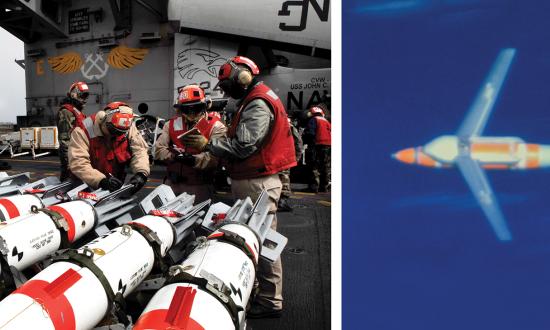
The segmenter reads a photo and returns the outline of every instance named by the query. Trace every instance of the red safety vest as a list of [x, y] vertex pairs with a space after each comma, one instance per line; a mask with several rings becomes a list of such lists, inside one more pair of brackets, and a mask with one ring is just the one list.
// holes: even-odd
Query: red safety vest
[[[168, 177], [173, 181], [180, 182], [192, 185], [212, 183], [213, 177], [209, 171], [199, 170], [181, 163], [172, 161], [167, 163], [167, 167]], [[178, 137], [193, 127], [187, 127], [187, 122], [183, 118], [183, 116], [176, 116], [169, 120], [169, 134], [171, 143], [181, 150], [193, 155], [201, 153], [200, 151], [195, 149], [186, 147]], [[210, 139], [214, 126], [221, 119], [217, 113], [208, 113], [207, 121], [208, 125], [206, 130], [200, 133], [208, 139]]]
[[330, 146], [331, 144], [331, 125], [329, 121], [325, 118], [320, 116], [317, 116], [313, 119], [316, 120], [316, 131], [315, 144], [318, 145], [325, 145]]
[[[169, 124], [169, 134], [171, 142], [179, 148], [191, 154], [197, 154], [201, 152], [191, 148], [187, 148], [178, 137], [193, 127], [187, 127], [187, 122], [183, 118], [183, 116], [177, 116], [170, 119]], [[209, 125], [208, 126], [205, 132], [200, 131], [202, 135], [209, 139], [211, 135], [215, 123], [219, 121], [220, 119], [219, 115], [212, 113], [208, 113], [207, 121]]]
[[294, 143], [287, 115], [283, 105], [279, 98], [269, 87], [262, 83], [258, 83], [253, 89], [244, 99], [241, 106], [233, 119], [231, 127], [228, 132], [229, 138], [234, 138], [236, 134], [236, 130], [243, 110], [249, 103], [255, 99], [262, 99], [268, 104], [274, 115], [274, 122], [270, 132], [263, 144], [254, 154], [244, 160], [232, 161], [229, 167], [229, 171], [231, 179], [247, 179], [271, 175], [290, 168], [297, 164], [295, 153]]
[[96, 135], [93, 129], [96, 115], [94, 114], [81, 121], [79, 126], [86, 134], [90, 143], [89, 152], [91, 165], [95, 169], [101, 172], [107, 176], [111, 174], [123, 181], [126, 175], [125, 168], [131, 160], [132, 156], [128, 139], [126, 134], [119, 136], [115, 138]]
[[73, 128], [79, 126], [86, 117], [84, 114], [72, 105], [67, 103], [61, 105], [61, 108], [65, 109], [72, 113], [75, 118], [75, 124]]

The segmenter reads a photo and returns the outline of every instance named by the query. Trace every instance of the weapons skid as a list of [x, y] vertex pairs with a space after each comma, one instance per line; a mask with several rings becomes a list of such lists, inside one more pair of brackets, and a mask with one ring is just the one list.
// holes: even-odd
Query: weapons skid
[[171, 263], [174, 264], [182, 261], [184, 257], [188, 254], [187, 247], [189, 238], [194, 239], [194, 231], [201, 223], [206, 212], [206, 208], [210, 205], [211, 200], [207, 200], [192, 207], [193, 208], [188, 209], [184, 216], [177, 221], [174, 225], [176, 233], [176, 243], [174, 248], [169, 251], [169, 255]]
[[76, 181], [65, 181], [48, 189], [41, 195], [42, 202], [45, 206], [49, 206], [63, 202], [77, 199], [79, 192], [89, 188], [86, 184]]
[[[119, 190], [112, 193], [101, 189], [91, 192], [83, 192], [80, 188], [86, 188], [86, 185], [79, 185], [68, 193], [71, 195], [76, 194], [76, 199], [71, 201], [49, 206], [45, 208], [34, 207], [31, 214], [18, 217], [0, 227], [0, 250], [5, 266], [2, 272], [6, 289], [3, 294], [9, 293], [19, 281], [13, 281], [8, 278], [25, 278], [20, 272], [33, 264], [47, 258], [60, 249], [67, 249], [95, 228], [105, 227], [106, 222], [115, 219], [118, 224], [130, 221], [129, 211], [137, 205], [135, 198], [126, 198], [125, 194], [134, 186], [124, 186]], [[163, 189], [159, 188], [150, 193], [148, 197], [155, 198]], [[161, 197], [160, 202], [164, 203]]]
[[184, 218], [180, 219], [175, 225], [176, 229], [177, 243], [182, 242], [185, 238], [189, 236], [190, 232], [194, 229], [194, 225], [196, 225], [198, 220], [202, 220], [202, 218], [205, 214], [205, 209], [210, 205], [211, 201], [210, 199], [191, 207], [185, 214]]
[[155, 188], [155, 190], [158, 193], [154, 195], [150, 194], [143, 198], [139, 205], [142, 207], [143, 214], [147, 214], [150, 211], [154, 209], [159, 208], [165, 205], [176, 198], [175, 194], [174, 194], [172, 189], [168, 185], [162, 184]]
[[61, 184], [61, 183], [57, 177], [53, 176], [49, 176], [26, 184], [18, 188], [18, 193], [22, 194], [36, 190], [40, 191], [46, 189], [52, 188], [57, 185]]
[[28, 183], [30, 176], [30, 172], [26, 172], [8, 176], [0, 177], [0, 196], [10, 195], [18, 192], [18, 188]]
[[[128, 223], [118, 227], [75, 250], [68, 250], [47, 267], [13, 293], [0, 302], [0, 329], [13, 327], [28, 328], [61, 328], [70, 324], [69, 328], [74, 328], [74, 324], [78, 324], [78, 328], [91, 328], [101, 321], [107, 313], [117, 311], [120, 300], [128, 295], [151, 273], [153, 266], [161, 262], [177, 241], [177, 230], [185, 223], [185, 219], [195, 217], [200, 213], [200, 209], [189, 207], [195, 197], [185, 194], [181, 194], [166, 205], [161, 205], [148, 214]], [[49, 291], [48, 287], [56, 287], [56, 296], [45, 299], [40, 294]], [[158, 196], [146, 198], [145, 204], [159, 203]], [[45, 285], [46, 289], [36, 291], [36, 287]], [[184, 215], [174, 210], [183, 211]], [[25, 296], [22, 301], [20, 294]], [[175, 209], [168, 209], [170, 205]]]
[[95, 227], [95, 233], [99, 236], [104, 234], [109, 231], [109, 230], [106, 224], [111, 220], [115, 220], [116, 224], [119, 225], [123, 224], [131, 220], [129, 213], [137, 204], [135, 197], [128, 197], [129, 193], [133, 187], [133, 185], [124, 185], [119, 190], [112, 192], [100, 189], [96, 190], [90, 197], [93, 198], [88, 200], [94, 207], [98, 221]]
[[104, 223], [113, 220], [119, 225], [123, 225], [133, 218], [138, 218], [147, 214], [151, 211], [164, 206], [177, 198], [169, 186], [162, 184], [157, 187], [150, 193], [144, 197], [136, 208], [133, 204], [132, 207], [127, 206], [123, 209], [127, 212], [120, 210], [112, 212], [112, 208], [116, 208], [117, 202], [112, 201], [118, 196], [123, 196], [129, 192], [133, 186], [129, 185], [124, 186], [118, 191], [101, 195], [95, 206], [98, 211], [102, 213], [106, 220], [95, 229], [96, 234], [99, 236], [107, 234], [110, 230]]
[[261, 256], [269, 261], [273, 262], [279, 258], [288, 241], [287, 238], [271, 228], [271, 225], [275, 216], [274, 213], [269, 212], [269, 197], [266, 191], [264, 190], [257, 200], [253, 208], [250, 218], [244, 222], [258, 234], [262, 243]]
[[63, 202], [66, 199], [54, 197], [44, 198], [50, 191], [57, 193], [71, 189], [76, 184], [71, 182], [66, 182], [60, 183], [56, 177], [47, 177], [25, 185], [20, 187], [12, 191], [20, 194], [5, 196], [0, 198], [0, 221], [3, 222], [8, 221], [19, 216], [29, 214], [33, 208], [39, 208], [56, 204]]
[[3, 186], [18, 185], [22, 185], [28, 182], [30, 177], [30, 173], [29, 172], [25, 172], [12, 175], [10, 175], [5, 172], [1, 172], [2, 174], [0, 177], [0, 186], [5, 187]]
[[[216, 329], [246, 329], [245, 309], [251, 294], [260, 256], [270, 260], [275, 260], [286, 243], [286, 237], [274, 235], [270, 227], [273, 217], [269, 212], [269, 199], [264, 190], [254, 205], [249, 198], [237, 201], [232, 207], [219, 203], [212, 205], [203, 222], [203, 228], [219, 227], [207, 237], [199, 237], [196, 241], [194, 249], [181, 264], [171, 267], [165, 286], [156, 293], [145, 308], [133, 329], [137, 330], [150, 329], [187, 328]], [[274, 239], [269, 245], [276, 245], [275, 249], [262, 244]], [[223, 220], [216, 224], [216, 218]], [[218, 216], [225, 212], [223, 217]]]
[[[270, 228], [275, 215], [269, 213], [269, 197], [266, 191], [263, 191], [258, 198], [254, 205], [249, 197], [244, 200], [237, 200], [231, 208], [222, 203], [212, 205], [205, 217], [202, 226], [209, 231], [215, 231], [217, 227], [225, 222], [235, 222], [245, 224], [251, 228], [259, 237], [260, 242], [262, 243], [261, 256], [267, 260], [273, 262], [279, 257], [287, 243], [287, 238]], [[221, 219], [216, 219], [220, 214], [225, 216]]]
[[52, 188], [58, 185], [62, 184], [57, 177], [49, 176], [30, 183], [27, 182], [30, 177], [29, 171], [24, 173], [22, 173], [10, 176], [0, 178], [0, 196], [4, 196], [18, 194], [22, 194], [34, 191], [39, 190], [38, 192], [42, 192], [43, 190]]

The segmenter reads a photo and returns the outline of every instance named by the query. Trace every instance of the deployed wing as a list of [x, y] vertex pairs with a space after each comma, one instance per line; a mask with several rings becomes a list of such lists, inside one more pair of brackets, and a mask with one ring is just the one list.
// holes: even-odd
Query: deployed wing
[[471, 137], [480, 135], [485, 127], [490, 114], [506, 76], [516, 51], [515, 49], [503, 49], [499, 54], [491, 70], [477, 96], [470, 108], [467, 116], [458, 130], [457, 134], [462, 140], [466, 140]]
[[507, 225], [506, 221], [486, 176], [484, 171], [476, 161], [467, 156], [461, 156], [457, 158], [456, 163], [471, 190], [489, 221], [498, 238], [503, 241], [507, 241], [512, 239], [511, 233]]

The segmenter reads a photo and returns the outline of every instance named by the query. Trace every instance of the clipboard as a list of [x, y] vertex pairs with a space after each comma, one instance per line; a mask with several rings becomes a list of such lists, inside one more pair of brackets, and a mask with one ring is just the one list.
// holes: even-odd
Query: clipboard
[[182, 134], [176, 138], [181, 139], [186, 136], [198, 133], [208, 138], [206, 135], [209, 133], [210, 125], [207, 120], [203, 117], [189, 130]]

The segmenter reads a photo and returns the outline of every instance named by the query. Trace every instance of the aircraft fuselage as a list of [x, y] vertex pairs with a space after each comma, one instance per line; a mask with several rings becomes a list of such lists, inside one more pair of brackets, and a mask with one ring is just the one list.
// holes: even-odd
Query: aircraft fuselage
[[516, 137], [473, 137], [466, 141], [462, 141], [458, 136], [452, 135], [445, 135], [436, 138], [427, 144], [419, 147], [403, 149], [393, 155], [394, 158], [404, 163], [413, 164], [429, 167], [444, 168], [453, 167], [457, 158], [462, 155], [467, 156], [475, 160], [485, 169], [508, 170], [520, 170], [550, 167], [550, 145], [526, 143], [521, 139]]

